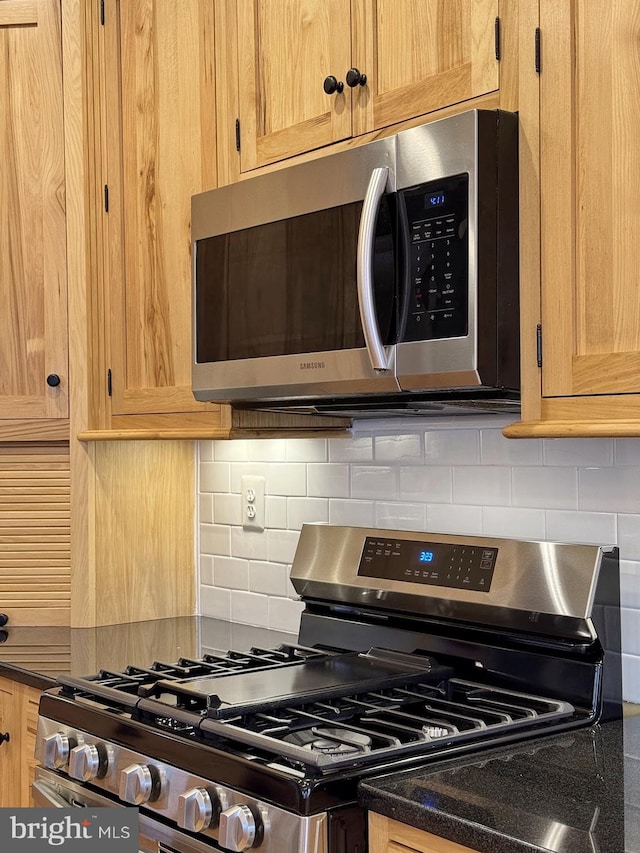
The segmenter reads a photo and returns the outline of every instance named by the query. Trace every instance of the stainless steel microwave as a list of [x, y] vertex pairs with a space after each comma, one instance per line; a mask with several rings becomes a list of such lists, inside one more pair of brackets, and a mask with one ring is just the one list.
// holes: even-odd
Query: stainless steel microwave
[[201, 401], [231, 402], [239, 406], [351, 415], [514, 409], [519, 405], [518, 160], [518, 115], [503, 111], [473, 110], [416, 127], [348, 150], [282, 168], [192, 197], [192, 246], [194, 290], [193, 393]]

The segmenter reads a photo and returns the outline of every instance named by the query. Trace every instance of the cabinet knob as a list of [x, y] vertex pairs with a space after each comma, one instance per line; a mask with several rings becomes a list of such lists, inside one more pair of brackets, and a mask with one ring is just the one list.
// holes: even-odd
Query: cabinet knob
[[346, 75], [346, 82], [349, 87], [353, 88], [359, 85], [363, 86], [367, 83], [367, 78], [366, 74], [361, 74], [357, 68], [350, 68]]
[[0, 746], [4, 741], [9, 742], [10, 740], [10, 733], [8, 732], [3, 732], [5, 733], [0, 733]]
[[344, 88], [344, 83], [336, 79], [333, 75], [330, 75], [325, 78], [323, 85], [324, 92], [329, 95], [330, 95], [336, 92], [341, 93]]
[[46, 379], [47, 385], [51, 387], [56, 387], [60, 384], [61, 380], [59, 375], [55, 374], [49, 374]]
[[5, 626], [8, 622], [9, 621], [9, 617], [5, 614], [4, 613], [0, 613], [0, 627], [1, 627]]

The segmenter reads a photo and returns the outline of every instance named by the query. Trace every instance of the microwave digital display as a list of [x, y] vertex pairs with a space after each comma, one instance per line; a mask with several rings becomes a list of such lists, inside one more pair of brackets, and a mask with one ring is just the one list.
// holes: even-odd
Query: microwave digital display
[[425, 208], [430, 209], [435, 207], [439, 207], [445, 204], [446, 200], [446, 196], [443, 190], [437, 190], [429, 193], [425, 198]]

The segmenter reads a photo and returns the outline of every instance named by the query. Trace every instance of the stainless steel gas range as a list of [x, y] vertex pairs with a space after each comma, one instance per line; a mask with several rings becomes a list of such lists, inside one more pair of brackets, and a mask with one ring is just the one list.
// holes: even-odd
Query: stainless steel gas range
[[291, 573], [292, 583], [305, 602], [297, 643], [268, 649], [256, 648], [109, 671], [82, 678], [60, 676], [59, 686], [43, 694], [40, 705], [35, 799], [40, 805], [137, 806], [140, 811], [140, 850], [184, 853], [257, 849], [265, 853], [365, 853], [367, 818], [357, 802], [357, 782], [375, 774], [621, 717], [621, 691], [618, 550], [592, 546], [306, 524], [302, 529]]

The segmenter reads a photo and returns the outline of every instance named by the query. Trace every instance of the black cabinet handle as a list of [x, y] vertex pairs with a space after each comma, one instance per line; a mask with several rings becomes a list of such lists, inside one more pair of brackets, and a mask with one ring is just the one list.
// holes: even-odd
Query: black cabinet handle
[[352, 68], [347, 71], [346, 77], [346, 82], [349, 87], [353, 88], [359, 85], [363, 86], [367, 83], [367, 78], [366, 74], [361, 74], [357, 68]]
[[61, 380], [59, 375], [55, 374], [49, 374], [46, 379], [47, 385], [51, 387], [56, 387], [60, 384]]
[[341, 93], [344, 88], [344, 83], [337, 80], [334, 76], [330, 75], [325, 78], [323, 85], [324, 92], [329, 95], [330, 95], [336, 92]]
[[9, 732], [3, 732], [5, 733], [0, 733], [0, 747], [4, 741], [9, 742], [10, 740], [10, 736]]
[[3, 613], [0, 613], [0, 627], [4, 626], [8, 623], [9, 619], [7, 615]]

